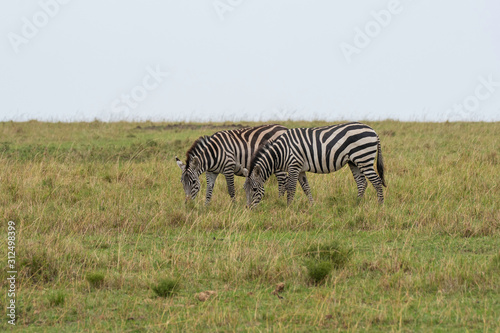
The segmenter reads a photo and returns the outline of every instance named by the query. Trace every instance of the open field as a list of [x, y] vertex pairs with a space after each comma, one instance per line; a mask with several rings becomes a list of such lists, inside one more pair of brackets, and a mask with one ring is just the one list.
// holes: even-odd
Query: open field
[[[255, 210], [246, 210], [242, 178], [236, 178], [237, 200], [231, 204], [223, 177], [218, 178], [211, 206], [204, 207], [205, 187], [195, 202], [185, 206], [179, 171], [173, 156], [183, 157], [195, 138], [223, 129], [234, 128], [234, 124], [84, 123], [0, 123], [0, 212], [3, 238], [7, 240], [7, 221], [16, 222], [17, 306], [16, 329], [29, 332], [54, 331], [242, 331], [416, 331], [441, 330], [500, 332], [500, 123], [408, 123], [385, 121], [368, 123], [380, 136], [386, 170], [385, 204], [379, 205], [371, 184], [361, 202], [356, 199], [356, 186], [348, 167], [329, 175], [308, 174], [315, 204], [310, 207], [303, 192], [298, 190], [293, 205], [287, 208], [285, 198], [279, 198], [275, 177], [267, 184], [265, 198]], [[156, 295], [161, 279], [179, 281], [176, 293], [165, 298]], [[320, 262], [329, 262], [331, 270], [324, 280], [314, 283], [312, 266]], [[313, 248], [327, 249], [329, 254], [343, 253], [338, 263], [311, 255]], [[283, 122], [288, 127], [319, 126], [327, 123]], [[7, 269], [1, 271], [2, 290], [7, 290]], [[3, 315], [0, 330], [11, 328]], [[201, 302], [202, 291], [216, 291]], [[278, 283], [284, 283], [284, 290], [273, 293]], [[4, 259], [7, 263], [7, 244], [4, 240]]]

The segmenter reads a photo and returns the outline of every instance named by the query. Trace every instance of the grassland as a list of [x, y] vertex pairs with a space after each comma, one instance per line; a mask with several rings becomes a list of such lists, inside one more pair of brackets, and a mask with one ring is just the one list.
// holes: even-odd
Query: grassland
[[[388, 186], [384, 205], [378, 205], [373, 187], [369, 187], [362, 201], [356, 199], [356, 187], [348, 168], [329, 175], [308, 175], [316, 204], [310, 207], [304, 194], [298, 191], [293, 205], [287, 208], [285, 198], [279, 198], [274, 177], [266, 187], [266, 196], [256, 210], [245, 209], [242, 177], [236, 180], [237, 200], [231, 204], [222, 177], [217, 180], [212, 205], [204, 207], [204, 192], [194, 203], [186, 205], [174, 156], [183, 156], [196, 137], [227, 128], [234, 128], [234, 124], [83, 123], [0, 122], [0, 217], [5, 240], [8, 220], [15, 221], [17, 230], [18, 305], [16, 330], [29, 332], [54, 331], [256, 331], [475, 331], [500, 332], [500, 123], [406, 123], [386, 121], [369, 123], [381, 137]], [[310, 250], [318, 247], [347, 255], [337, 264], [329, 266], [326, 278], [316, 281], [309, 266], [315, 259]], [[317, 126], [325, 123], [284, 122], [288, 127]], [[2, 289], [7, 290], [6, 268], [0, 273]], [[0, 330], [12, 329], [3, 315]], [[174, 293], [168, 293], [170, 282], [176, 281]], [[168, 290], [161, 298], [154, 290]], [[4, 241], [4, 259], [7, 263], [7, 245]]]

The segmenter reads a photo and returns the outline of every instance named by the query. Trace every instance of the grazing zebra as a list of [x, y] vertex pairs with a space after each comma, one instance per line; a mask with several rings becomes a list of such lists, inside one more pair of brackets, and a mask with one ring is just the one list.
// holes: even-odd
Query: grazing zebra
[[[182, 172], [181, 180], [186, 196], [186, 200], [195, 198], [200, 189], [200, 183], [199, 176], [206, 171], [207, 186], [206, 203], [208, 205], [211, 199], [214, 185], [218, 174], [221, 173], [225, 176], [230, 197], [234, 199], [235, 194], [234, 183], [234, 175], [240, 176], [244, 176], [243, 169], [250, 166], [251, 158], [261, 145], [275, 139], [286, 132], [287, 128], [280, 125], [263, 125], [258, 127], [221, 131], [216, 133], [211, 136], [206, 136], [198, 138], [186, 154], [186, 165], [176, 157], [177, 164], [181, 168]], [[276, 172], [280, 196], [283, 195], [286, 189], [286, 172]]]
[[[358, 190], [358, 197], [362, 197], [367, 187], [366, 177], [374, 185], [380, 203], [384, 201], [382, 185], [386, 186], [384, 178], [384, 169], [380, 141], [374, 130], [365, 124], [354, 122], [343, 124], [313, 128], [300, 128], [290, 129], [276, 140], [261, 147], [254, 156], [249, 169], [243, 171], [247, 178], [244, 186], [247, 196], [247, 206], [253, 207], [260, 202], [264, 194], [264, 183], [272, 173], [288, 171], [287, 192], [287, 201], [289, 205], [292, 201], [295, 195], [297, 180], [312, 204], [312, 196], [305, 172], [322, 173], [328, 173], [336, 171], [348, 164], [356, 182]], [[377, 175], [373, 166], [377, 154]]]

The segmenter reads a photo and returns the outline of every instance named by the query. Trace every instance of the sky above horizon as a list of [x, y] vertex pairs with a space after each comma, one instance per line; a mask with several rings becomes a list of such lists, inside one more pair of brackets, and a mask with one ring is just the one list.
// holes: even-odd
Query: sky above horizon
[[355, 120], [450, 121], [500, 121], [500, 2], [492, 0], [460, 1], [401, 0], [356, 2], [319, 0], [312, 2], [293, 0], [258, 1], [232, 0], [175, 1], [97, 0], [24, 0], [0, 2], [0, 120], [88, 121], [151, 120], [182, 121]]

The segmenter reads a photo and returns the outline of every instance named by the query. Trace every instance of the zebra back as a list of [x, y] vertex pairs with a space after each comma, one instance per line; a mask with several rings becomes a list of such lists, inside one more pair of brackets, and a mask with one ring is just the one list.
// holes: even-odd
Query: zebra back
[[298, 128], [290, 129], [273, 142], [261, 147], [250, 165], [249, 174], [253, 171], [255, 165], [259, 164], [263, 170], [271, 168], [270, 173], [280, 170], [285, 170], [294, 162], [302, 164], [302, 171], [317, 173], [328, 173], [336, 171], [343, 167], [349, 161], [367, 163], [372, 158], [371, 163], [373, 164], [379, 141], [378, 137], [374, 130], [367, 125], [356, 122], [312, 128]]
[[[275, 140], [261, 147], [251, 162], [246, 183], [247, 197], [247, 205], [255, 206], [263, 197], [263, 184], [271, 174], [279, 172], [288, 172], [287, 191], [287, 200], [289, 204], [294, 198], [297, 180], [312, 203], [312, 198], [305, 172], [322, 173], [328, 173], [337, 171], [348, 163], [358, 187], [358, 197], [362, 197], [366, 188], [366, 178], [372, 183], [376, 190], [379, 202], [384, 202], [382, 186], [385, 186], [383, 162], [379, 138], [373, 129], [364, 124], [354, 122], [343, 124], [311, 128], [298, 128], [290, 129]], [[377, 167], [378, 175], [374, 168], [374, 163], [377, 156]]]
[[215, 133], [211, 136], [203, 136], [196, 140], [186, 154], [186, 167], [188, 168], [194, 157], [198, 158], [200, 162], [201, 172], [208, 171], [221, 172], [224, 167], [227, 167], [227, 163], [233, 163], [236, 165], [235, 174], [239, 175], [243, 175], [243, 168], [248, 168], [251, 162], [252, 157], [258, 148], [270, 140], [274, 140], [287, 131], [287, 128], [280, 125], [274, 124], [272, 125], [262, 125], [262, 126], [220, 131]]

